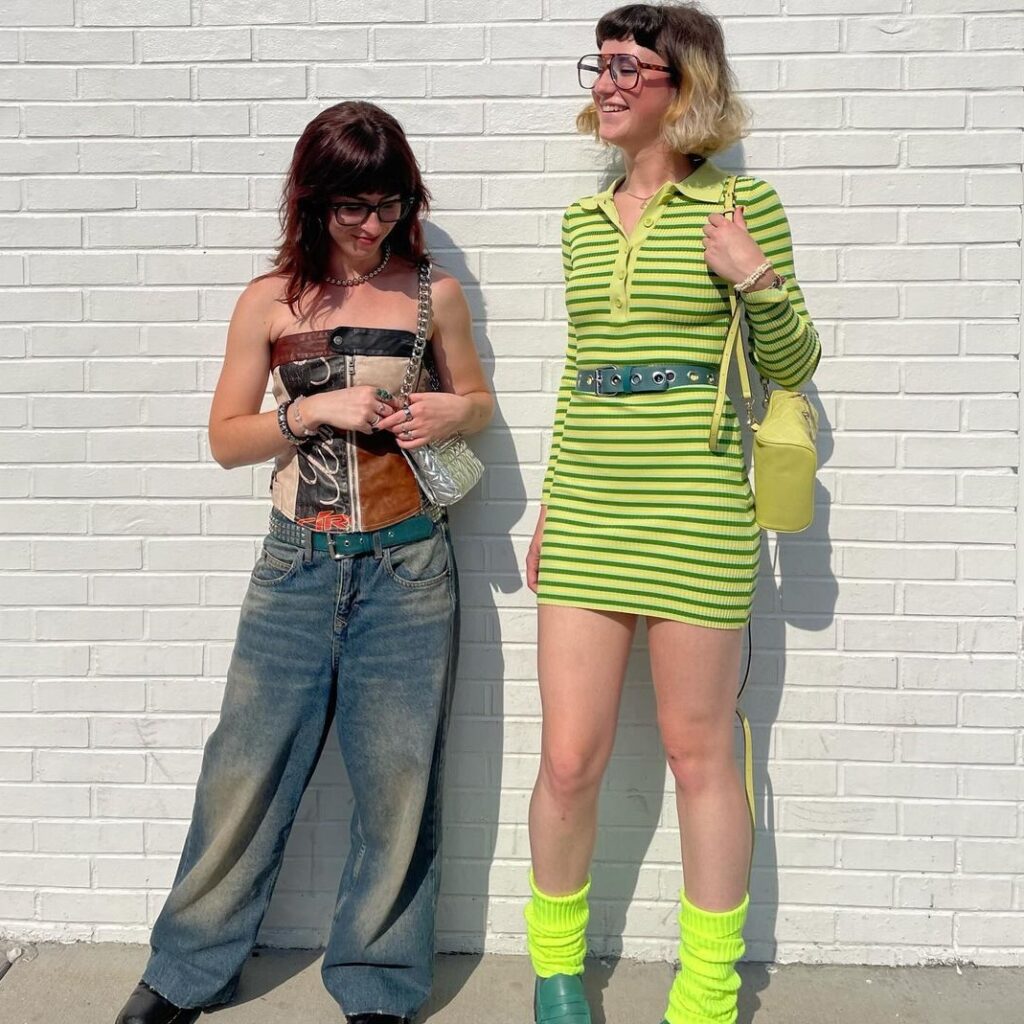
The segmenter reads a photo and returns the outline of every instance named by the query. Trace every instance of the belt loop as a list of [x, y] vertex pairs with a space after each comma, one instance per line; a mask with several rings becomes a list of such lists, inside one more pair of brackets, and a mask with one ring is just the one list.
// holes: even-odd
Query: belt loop
[[381, 560], [383, 555], [383, 549], [381, 543], [381, 531], [378, 530], [373, 532], [371, 536], [373, 547], [373, 554], [376, 560]]

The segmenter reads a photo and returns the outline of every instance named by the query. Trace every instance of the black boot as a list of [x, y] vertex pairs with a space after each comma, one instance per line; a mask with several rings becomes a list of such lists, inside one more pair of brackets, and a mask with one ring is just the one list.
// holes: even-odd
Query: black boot
[[348, 1024], [409, 1024], [408, 1018], [386, 1014], [366, 1013], [364, 1014], [348, 1015], [346, 1018]]
[[156, 992], [143, 982], [139, 982], [116, 1020], [115, 1024], [193, 1024], [202, 1012], [202, 1008], [182, 1008], [175, 1005]]

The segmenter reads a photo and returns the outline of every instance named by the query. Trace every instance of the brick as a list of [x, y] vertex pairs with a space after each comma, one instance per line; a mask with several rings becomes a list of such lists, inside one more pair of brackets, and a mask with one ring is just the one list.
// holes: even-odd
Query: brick
[[356, 28], [327, 28], [320, 26], [311, 29], [280, 28], [262, 28], [255, 31], [255, 54], [261, 60], [277, 60], [299, 62], [325, 61], [332, 62], [343, 59], [346, 63], [367, 59], [369, 52], [368, 33], [366, 29]]
[[346, 98], [356, 95], [372, 99], [376, 97], [394, 98], [412, 96], [425, 96], [427, 92], [427, 69], [419, 64], [389, 66], [379, 65], [326, 66], [314, 68], [315, 86], [314, 95], [324, 99], [331, 98]]
[[0, 716], [0, 744], [7, 747], [84, 747], [88, 745], [88, 726], [84, 719], [40, 714], [28, 716]]
[[803, 799], [790, 798], [783, 800], [780, 820], [783, 828], [787, 830], [818, 832], [896, 834], [896, 804], [886, 801], [855, 801], [843, 799]]
[[275, 67], [269, 68], [258, 66], [200, 67], [197, 72], [198, 95], [201, 100], [218, 99], [303, 98], [306, 94], [306, 72], [304, 67]]
[[83, 25], [117, 26], [137, 24], [143, 26], [189, 26], [191, 19], [190, 0], [149, 0], [145, 12], [140, 10], [135, 0], [81, 0], [82, 20]]
[[139, 209], [193, 210], [200, 209], [246, 209], [248, 205], [248, 186], [245, 177], [211, 177], [147, 179], [139, 182]]
[[[947, 437], [941, 438], [909, 437], [904, 442], [905, 464], [913, 468], [960, 468], [1011, 467], [1016, 465], [1018, 453], [1010, 438], [997, 438]], [[970, 532], [972, 519], [965, 519], [959, 514], [951, 519], [950, 526], [957, 537], [935, 536], [931, 539], [946, 539], [969, 540], [978, 538]], [[995, 540], [1005, 539], [1006, 534], [1004, 530]], [[908, 532], [907, 539], [927, 539], [913, 536]], [[959, 529], [958, 524], [966, 527], [967, 535]]]
[[28, 26], [74, 25], [74, 9], [73, 0], [7, 0], [0, 14], [0, 24], [10, 25], [18, 27]]
[[1016, 805], [992, 803], [980, 804], [969, 804], [961, 800], [957, 802], [916, 803], [906, 805], [903, 809], [903, 828], [906, 835], [991, 836], [1011, 837], [1016, 835]]
[[51, 285], [89, 284], [96, 285], [134, 283], [138, 278], [138, 260], [134, 255], [120, 254], [83, 253], [79, 254], [51, 254], [29, 257], [29, 272], [32, 284]]
[[[910, 175], [903, 173], [873, 173], [853, 172], [848, 175], [851, 193], [851, 202], [855, 205], [957, 205], [965, 202], [967, 177], [963, 173], [942, 171], [920, 172]], [[850, 255], [865, 255], [853, 250]], [[927, 250], [918, 250], [919, 256]]]
[[965, 695], [962, 704], [962, 724], [969, 726], [999, 726], [1024, 725], [1024, 699], [997, 695]]
[[88, 860], [72, 857], [16, 856], [0, 856], [0, 874], [6, 885], [29, 886], [78, 887], [90, 887], [90, 868]]
[[[176, 137], [249, 135], [250, 115], [247, 107], [236, 104], [231, 105], [208, 102], [197, 102], [188, 104], [145, 104], [138, 106], [140, 136]], [[140, 183], [140, 190], [147, 185], [151, 186], [158, 183], [144, 180]], [[167, 170], [188, 170], [187, 167], [173, 166]]]
[[[902, 95], [866, 96], [851, 96], [848, 101], [848, 125], [855, 128], [957, 128], [966, 125], [967, 96], [944, 94], [935, 95], [907, 93]], [[945, 54], [943, 60], [950, 59]]]
[[968, 141], [967, 135], [922, 133], [909, 136], [907, 142], [909, 167], [923, 166], [930, 167], [949, 166], [953, 167], [978, 166], [1021, 162], [1021, 133], [999, 132], [973, 133]]
[[[847, 45], [850, 50], [867, 52], [888, 51], [902, 52], [935, 50], [952, 51], [963, 48], [964, 24], [962, 18], [920, 17], [902, 17], [890, 19], [859, 18], [850, 20], [847, 25]], [[892, 13], [903, 13], [897, 9]]]
[[901, 86], [900, 57], [869, 57], [838, 55], [830, 55], [826, 57], [809, 57], [801, 56], [789, 58], [783, 64], [785, 89], [800, 90], [819, 90], [823, 80], [830, 82], [832, 88], [839, 90], [898, 90]]
[[975, 210], [977, 209], [944, 211], [930, 210], [910, 210], [907, 215], [908, 241], [913, 242], [962, 242], [974, 244], [982, 242], [1014, 241], [1019, 235], [1020, 217], [1018, 212]]
[[126, 209], [135, 207], [135, 182], [116, 178], [103, 179], [99, 178], [73, 177], [64, 178], [29, 179], [25, 183], [27, 209], [41, 211], [85, 210], [92, 209]]
[[[954, 474], [936, 474], [901, 472], [895, 473], [876, 472], [870, 473], [845, 473], [840, 484], [843, 503], [871, 505], [953, 505], [956, 501], [956, 478]], [[918, 571], [925, 569], [925, 563], [912, 552], [907, 552], [906, 566], [916, 565]], [[850, 557], [860, 560], [868, 557], [851, 548]], [[940, 571], [944, 563], [942, 553], [938, 553], [936, 563]], [[886, 557], [901, 558], [901, 552], [889, 551]], [[903, 578], [916, 576], [915, 570], [905, 571]]]
[[[426, 20], [426, 0], [379, 0], [372, 7], [362, 6], [358, 9], [359, 21], [370, 23], [395, 21], [399, 20], [406, 23]], [[317, 7], [317, 14], [319, 23], [338, 22], [350, 22], [354, 21], [351, 0], [319, 0]]]
[[89, 788], [85, 786], [33, 785], [0, 785], [0, 806], [6, 816], [27, 817], [87, 817], [90, 812]]
[[163, 748], [202, 748], [202, 732], [201, 723], [198, 719], [182, 718], [163, 718], [149, 713], [143, 717], [96, 717], [91, 724], [92, 744], [97, 747], [138, 749]]
[[900, 620], [886, 621], [860, 619], [850, 619], [844, 625], [844, 641], [848, 650], [873, 650], [919, 652], [944, 651], [951, 653], [955, 648], [954, 623]]
[[146, 922], [146, 900], [144, 895], [94, 892], [88, 893], [44, 893], [41, 897], [41, 912], [44, 919], [72, 922], [92, 923], [133, 921], [141, 924]]
[[949, 913], [932, 913], [916, 914], [891, 911], [871, 912], [857, 912], [840, 910], [836, 917], [837, 940], [841, 942], [857, 942], [874, 943], [884, 934], [887, 943], [918, 945], [947, 945], [952, 942], [953, 930], [953, 915]]
[[251, 24], [303, 23], [309, 21], [309, 5], [307, 0], [265, 0], [257, 11], [245, 0], [204, 0], [201, 12], [201, 21], [203, 25]]
[[204, 29], [191, 27], [186, 33], [176, 29], [143, 29], [137, 33], [140, 49], [140, 58], [143, 63], [177, 62], [190, 64], [211, 61], [248, 60], [253, 56], [249, 29], [243, 28]]
[[81, 218], [73, 216], [50, 215], [36, 218], [12, 217], [0, 217], [0, 247], [25, 248], [63, 248], [80, 246], [82, 241]]
[[43, 62], [51, 64], [66, 63], [72, 65], [91, 63], [132, 63], [133, 49], [132, 33], [125, 31], [98, 31], [76, 29], [60, 31], [32, 30], [23, 32], [25, 60], [29, 62]]
[[[145, 755], [138, 753], [113, 753], [39, 751], [36, 756], [37, 780], [47, 782], [119, 782], [128, 783], [145, 781]], [[89, 885], [88, 863], [82, 862], [85, 872], [85, 883], [68, 883]], [[60, 884], [40, 880], [38, 884]]]
[[[954, 798], [957, 793], [957, 782], [955, 768], [940, 769], [931, 764], [927, 767], [899, 764], [885, 765], [863, 764], [848, 764], [842, 766], [842, 786], [840, 792], [846, 795], [869, 797], [940, 798]], [[844, 858], [844, 865], [850, 867], [857, 866]]]
[[950, 764], [965, 763], [1008, 764], [1013, 762], [1013, 734], [1009, 732], [968, 732], [962, 728], [955, 732], [936, 730], [918, 732], [904, 731], [901, 740], [903, 761], [910, 762]]
[[154, 141], [80, 142], [81, 170], [86, 173], [102, 173], [111, 172], [164, 173], [174, 171], [188, 171], [192, 169], [191, 145], [189, 141], [160, 140]]
[[1009, 880], [989, 879], [971, 879], [940, 877], [924, 877], [920, 878], [903, 878], [899, 880], [897, 905], [901, 907], [946, 910], [984, 910], [999, 911], [1009, 906], [1012, 898], [1012, 887]]
[[976, 17], [970, 18], [967, 23], [967, 38], [969, 48], [973, 50], [1016, 49], [1024, 48], [1024, 22], [1018, 13], [1010, 16]]
[[79, 95], [85, 99], [169, 100], [174, 99], [188, 99], [190, 95], [189, 70], [184, 68], [124, 68], [106, 69], [86, 68], [79, 71]]
[[19, 100], [54, 101], [69, 101], [76, 98], [75, 71], [68, 68], [37, 68], [23, 67], [7, 69], [0, 66], [0, 93], [7, 102]]
[[1018, 86], [1024, 72], [1024, 60], [1019, 54], [1009, 55], [983, 55], [973, 54], [947, 54], [909, 57], [907, 63], [910, 89], [947, 89], [953, 81], [957, 88], [985, 89], [1012, 88]]

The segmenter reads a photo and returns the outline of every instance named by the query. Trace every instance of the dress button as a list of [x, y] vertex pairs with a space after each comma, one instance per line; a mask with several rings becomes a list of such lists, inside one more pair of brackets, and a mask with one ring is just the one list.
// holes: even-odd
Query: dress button
[[623, 270], [619, 270], [616, 275], [620, 280], [625, 278], [625, 271]]
[[644, 225], [648, 227], [652, 226], [654, 222], [654, 218], [648, 217], [644, 219]]
[[624, 301], [620, 298], [616, 298], [615, 303], [616, 307], [622, 307]]

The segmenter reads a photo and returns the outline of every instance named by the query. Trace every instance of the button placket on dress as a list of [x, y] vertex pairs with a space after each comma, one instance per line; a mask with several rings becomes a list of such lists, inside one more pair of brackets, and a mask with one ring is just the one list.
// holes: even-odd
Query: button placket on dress
[[613, 275], [610, 287], [611, 321], [618, 323], [627, 322], [630, 312], [630, 293], [638, 252], [652, 231], [666, 205], [666, 198], [674, 187], [670, 181], [664, 185], [649, 202], [630, 235], [626, 235], [614, 203], [613, 194], [615, 186], [599, 198], [598, 206], [619, 235], [619, 245], [613, 269]]

